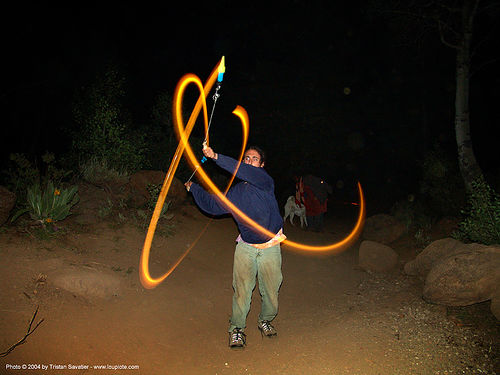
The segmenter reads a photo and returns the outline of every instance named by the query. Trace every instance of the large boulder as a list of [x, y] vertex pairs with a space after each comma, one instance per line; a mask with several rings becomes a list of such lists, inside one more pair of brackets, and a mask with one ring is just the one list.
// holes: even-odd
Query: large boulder
[[419, 277], [424, 280], [431, 269], [435, 262], [447, 256], [452, 255], [463, 250], [464, 244], [459, 241], [452, 238], [445, 238], [443, 239], [437, 240], [428, 245], [415, 259], [405, 264], [404, 269], [406, 274]]
[[[146, 204], [151, 198], [150, 194], [148, 190], [148, 185], [163, 185], [165, 179], [166, 173], [162, 171], [148, 170], [143, 170], [137, 172], [130, 176], [129, 186], [130, 190], [129, 194], [130, 194], [129, 200], [133, 206], [140, 207]], [[186, 199], [187, 195], [186, 189], [181, 181], [174, 177], [167, 196], [166, 202], [170, 201], [172, 206], [173, 207], [181, 203]]]
[[493, 296], [497, 294], [500, 287], [500, 246], [488, 246], [477, 244], [462, 245], [460, 250], [446, 256], [435, 262], [426, 277], [423, 293], [423, 297], [427, 302], [451, 306], [465, 306], [490, 300]]
[[360, 244], [359, 253], [359, 265], [363, 270], [378, 272], [387, 272], [393, 270], [398, 265], [399, 257], [397, 253], [391, 248], [389, 246], [372, 241], [364, 241]]
[[16, 197], [15, 193], [11, 192], [6, 188], [0, 185], [0, 225], [3, 225], [7, 220], [10, 215], [10, 213], [14, 206], [16, 201]]
[[365, 240], [375, 241], [384, 244], [389, 244], [400, 238], [405, 233], [406, 229], [405, 225], [397, 220], [395, 217], [385, 214], [378, 214], [367, 218], [364, 225], [362, 236]]

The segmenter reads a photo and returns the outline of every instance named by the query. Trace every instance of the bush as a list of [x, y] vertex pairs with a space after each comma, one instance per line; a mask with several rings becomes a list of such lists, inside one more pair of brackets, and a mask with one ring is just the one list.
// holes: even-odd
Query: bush
[[127, 113], [123, 110], [121, 102], [125, 94], [124, 86], [125, 81], [114, 68], [110, 68], [101, 76], [97, 77], [94, 83], [82, 91], [75, 101], [73, 110], [76, 126], [71, 135], [73, 151], [77, 157], [79, 165], [85, 165], [93, 159], [106, 164], [112, 169], [121, 172], [132, 172], [141, 168], [144, 162], [145, 144], [143, 135], [133, 130], [131, 125], [131, 121]]
[[[169, 165], [172, 157], [178, 145], [174, 130], [172, 118], [172, 98], [170, 94], [164, 92], [157, 95], [151, 111], [150, 122], [142, 126], [141, 130], [145, 136], [145, 143], [148, 151], [145, 157], [145, 163], [148, 168], [155, 170], [165, 170]], [[184, 118], [189, 115], [185, 114]]]
[[80, 165], [80, 171], [81, 175], [84, 180], [93, 184], [98, 184], [103, 182], [116, 181], [120, 181], [127, 178], [127, 174], [124, 172], [120, 172], [108, 166], [108, 162], [104, 159], [99, 159], [95, 157], [88, 160], [84, 163]]
[[[167, 92], [161, 92], [157, 96], [151, 110], [150, 121], [139, 129], [144, 135], [144, 140], [147, 151], [144, 163], [146, 167], [155, 170], [166, 170], [169, 166], [173, 156], [178, 146], [178, 141], [174, 127], [172, 112], [172, 96]], [[201, 147], [204, 137], [195, 136], [201, 131], [195, 129], [188, 140], [196, 153]], [[184, 172], [189, 169], [188, 165], [183, 156], [178, 169], [177, 175], [184, 173], [180, 178], [189, 177], [189, 172]], [[183, 109], [182, 118], [187, 122], [191, 114], [189, 110]], [[186, 108], [194, 108], [188, 105], [185, 105]], [[198, 123], [200, 129], [202, 123]]]
[[452, 160], [437, 144], [432, 150], [427, 153], [421, 163], [422, 178], [420, 182], [420, 194], [427, 207], [426, 211], [437, 217], [444, 216], [455, 216], [461, 214], [459, 209], [465, 202], [465, 189], [458, 166], [457, 162]]
[[[156, 206], [160, 192], [162, 188], [162, 184], [148, 184], [147, 189], [150, 195], [150, 198], [143, 209], [137, 210], [134, 218], [137, 225], [143, 230], [147, 229], [150, 223], [152, 215]], [[161, 223], [157, 228], [157, 233], [164, 236], [171, 236], [174, 232], [175, 225], [173, 224], [171, 220], [174, 216], [172, 213], [168, 213], [172, 201], [166, 201], [163, 206], [160, 214], [159, 221]]]
[[390, 212], [397, 220], [405, 225], [407, 232], [413, 230], [417, 232], [420, 231], [428, 232], [434, 220], [432, 217], [427, 214], [425, 206], [421, 202], [421, 200], [417, 199], [413, 194], [409, 194], [407, 199], [396, 202], [392, 207]]
[[468, 196], [468, 203], [466, 209], [461, 212], [465, 215], [463, 220], [459, 225], [458, 231], [454, 233], [453, 237], [464, 242], [476, 242], [488, 245], [496, 244], [500, 244], [500, 197], [488, 184], [485, 180], [481, 179], [472, 183], [472, 190]]
[[413, 194], [409, 194], [406, 200], [399, 201], [394, 204], [391, 209], [391, 213], [397, 220], [405, 225], [407, 233], [413, 233], [414, 238], [417, 246], [423, 248], [430, 244], [431, 240], [430, 232], [435, 219], [430, 216], [426, 213], [426, 209]]

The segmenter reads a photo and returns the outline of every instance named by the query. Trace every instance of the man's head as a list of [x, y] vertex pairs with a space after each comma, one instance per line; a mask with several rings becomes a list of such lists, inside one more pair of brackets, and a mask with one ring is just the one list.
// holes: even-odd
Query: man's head
[[265, 154], [263, 150], [256, 146], [252, 146], [248, 147], [244, 155], [243, 160], [244, 163], [252, 165], [256, 167], [264, 167], [265, 159]]

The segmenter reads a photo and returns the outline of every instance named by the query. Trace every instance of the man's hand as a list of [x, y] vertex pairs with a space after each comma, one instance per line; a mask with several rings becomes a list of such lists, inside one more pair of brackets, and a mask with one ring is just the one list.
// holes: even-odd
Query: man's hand
[[212, 159], [217, 160], [218, 155], [214, 152], [212, 148], [206, 145], [206, 143], [204, 143], [203, 146], [203, 154], [207, 157]]
[[192, 184], [194, 183], [191, 181], [189, 181], [184, 184], [186, 188], [186, 189], [189, 193]]

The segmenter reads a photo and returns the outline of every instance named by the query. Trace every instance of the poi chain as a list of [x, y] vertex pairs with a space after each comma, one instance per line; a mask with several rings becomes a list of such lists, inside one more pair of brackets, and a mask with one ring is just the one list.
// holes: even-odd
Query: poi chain
[[[149, 274], [149, 258], [151, 246], [159, 217], [181, 157], [185, 150], [189, 162], [198, 171], [203, 184], [223, 202], [238, 218], [261, 233], [271, 238], [276, 235], [260, 225], [249, 217], [229, 200], [225, 196], [235, 177], [246, 148], [249, 130], [249, 120], [246, 110], [239, 105], [232, 113], [239, 117], [242, 125], [243, 139], [241, 150], [236, 168], [223, 194], [205, 172], [199, 163], [190, 146], [188, 140], [200, 111], [203, 107], [204, 123], [206, 134], [206, 142], [208, 146], [208, 119], [206, 101], [206, 97], [214, 85], [217, 75], [224, 63], [224, 57], [212, 72], [204, 86], [199, 78], [193, 74], [187, 74], [181, 78], [175, 90], [173, 111], [175, 128], [180, 140], [167, 173], [154, 210], [147, 233], [140, 260], [139, 272], [142, 285], [149, 290], [158, 285], [170, 275], [186, 256], [194, 245], [190, 246], [169, 269], [166, 273], [156, 279]], [[283, 244], [293, 249], [309, 252], [321, 252], [338, 253], [349, 247], [358, 237], [362, 230], [366, 213], [364, 196], [360, 182], [358, 182], [359, 204], [359, 212], [357, 221], [351, 232], [343, 239], [330, 245], [320, 246], [312, 246], [285, 239]], [[200, 94], [185, 129], [182, 116], [182, 105], [184, 92], [187, 86], [193, 83], [198, 87]], [[201, 233], [196, 240], [200, 239]]]

